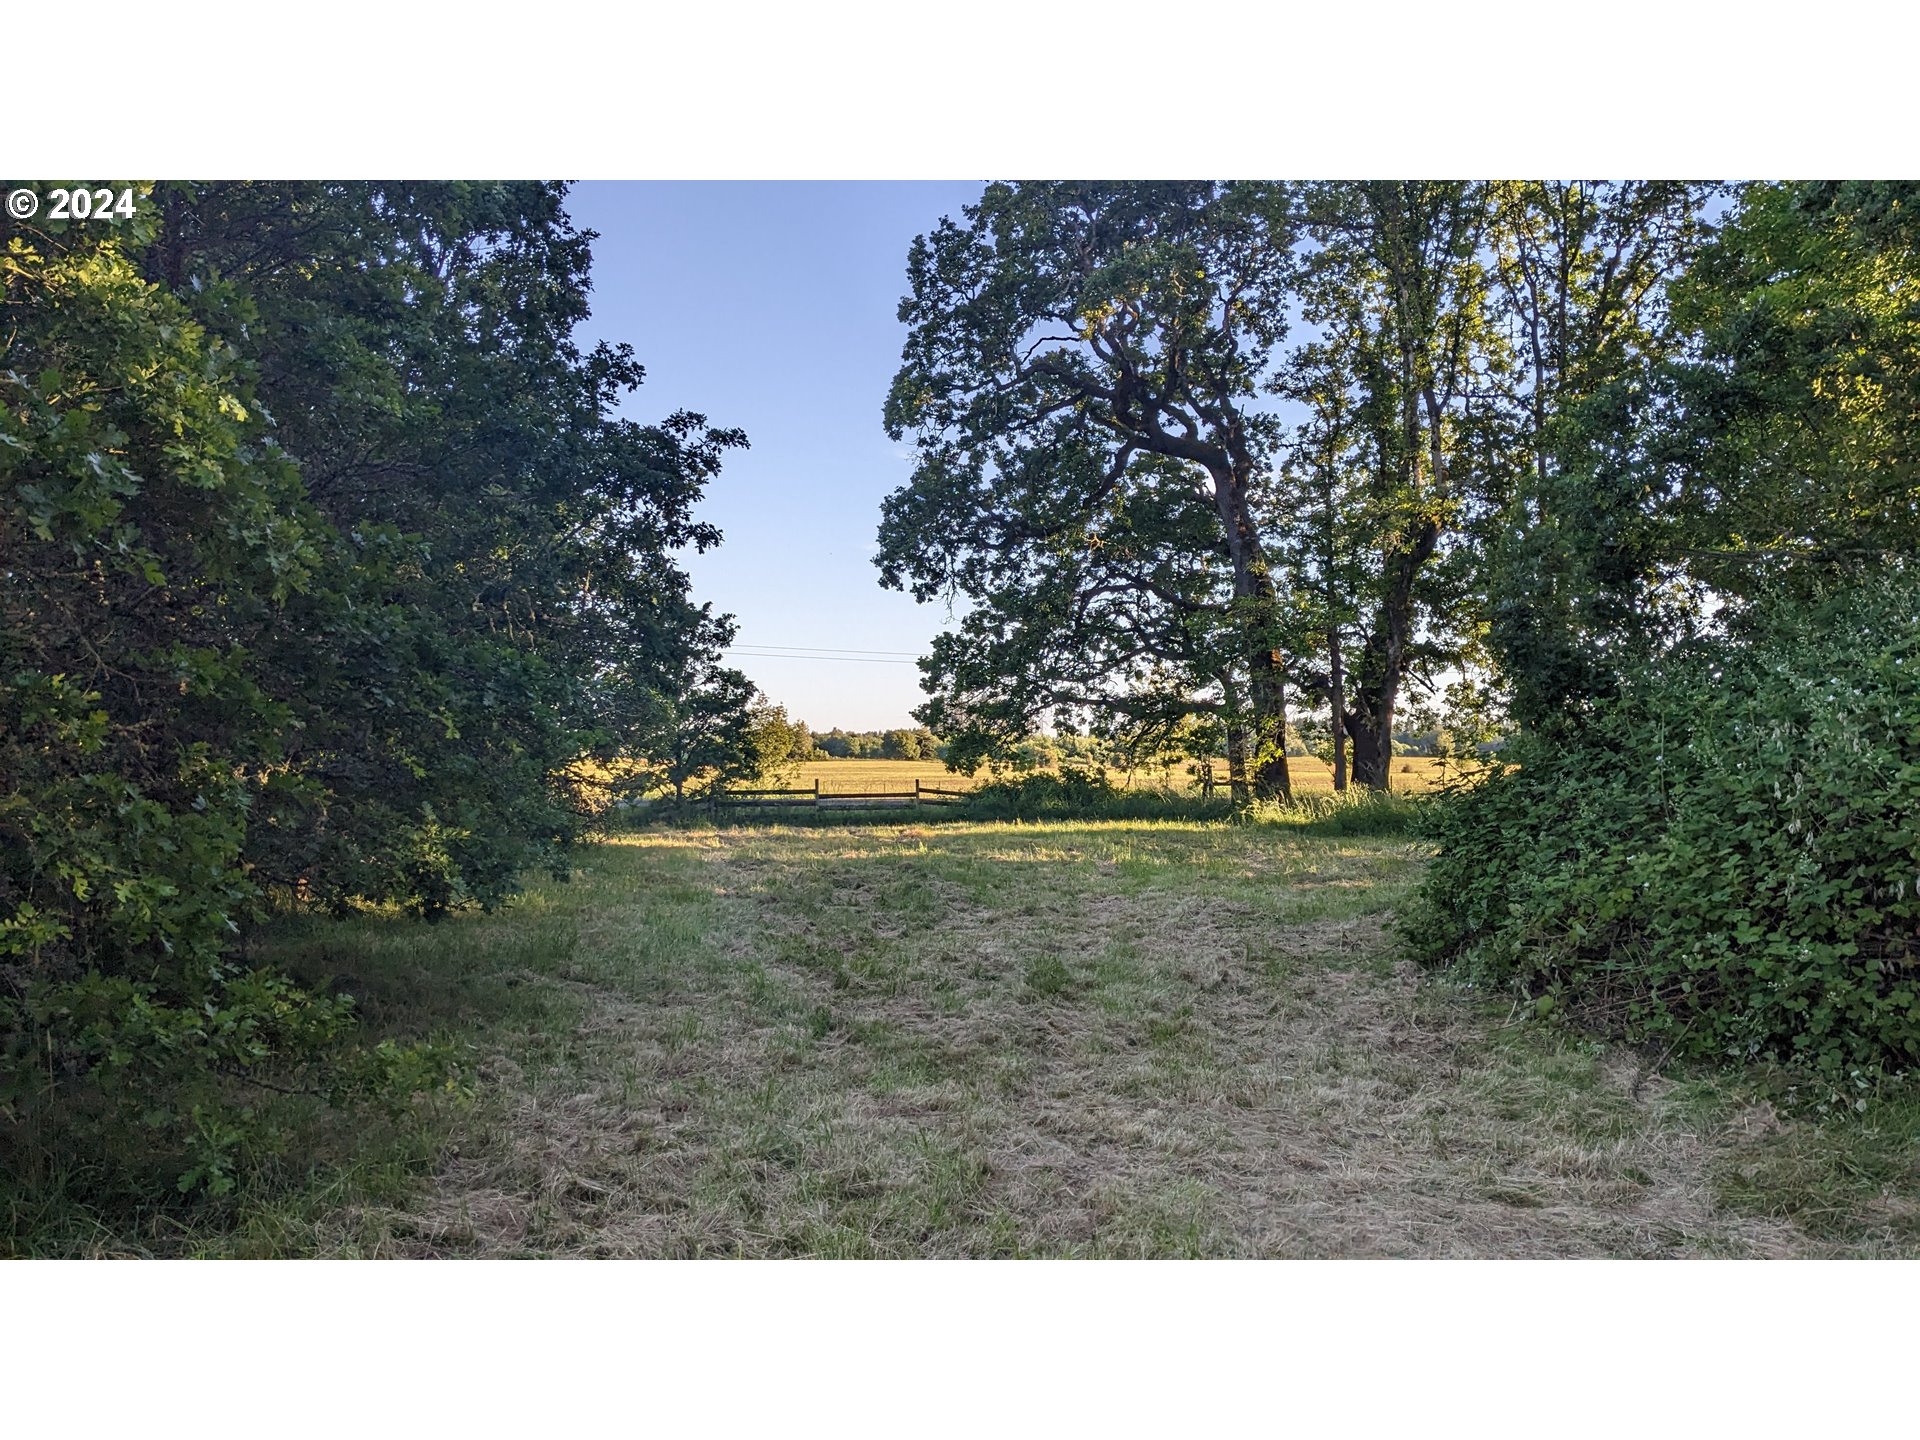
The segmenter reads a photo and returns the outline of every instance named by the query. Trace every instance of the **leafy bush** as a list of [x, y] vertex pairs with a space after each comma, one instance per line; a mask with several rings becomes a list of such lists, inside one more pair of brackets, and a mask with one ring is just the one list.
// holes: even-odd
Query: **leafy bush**
[[9, 559], [9, 593], [0, 617], [0, 1093], [0, 1162], [10, 1202], [81, 1176], [89, 1203], [146, 1206], [167, 1195], [226, 1196], [279, 1141], [251, 1100], [288, 1090], [335, 1100], [405, 1097], [414, 1083], [446, 1078], [444, 1057], [429, 1049], [355, 1047], [349, 999], [309, 994], [284, 976], [234, 961], [230, 950], [261, 898], [245, 857], [252, 826], [284, 777], [289, 708], [264, 689], [256, 647], [296, 594], [312, 585], [325, 532], [285, 458], [262, 441], [242, 367], [163, 290], [145, 283], [112, 245], [14, 246], [0, 263], [17, 369], [0, 378], [0, 531]]
[[685, 413], [644, 428], [614, 414], [642, 372], [624, 346], [578, 347], [591, 251], [548, 185], [261, 185], [237, 183], [147, 185], [125, 224], [20, 223], [0, 247], [0, 1000], [0, 1195], [17, 1215], [63, 1187], [86, 1203], [227, 1194], [281, 1142], [262, 1095], [314, 1106], [406, 1096], [448, 1078], [435, 1049], [356, 1040], [350, 1002], [245, 962], [236, 952], [271, 900], [334, 907], [389, 901], [426, 917], [506, 898], [529, 866], [560, 867], [587, 817], [568, 767], [583, 754], [610, 750], [664, 672], [712, 626], [671, 552], [719, 540], [691, 510], [735, 435]]
[[1763, 606], [1742, 634], [1688, 647], [1637, 670], [1578, 726], [1522, 739], [1493, 778], [1436, 806], [1431, 828], [1441, 847], [1405, 933], [1428, 963], [1450, 963], [1471, 982], [1516, 989], [1547, 1012], [1559, 1005], [1629, 1036], [1702, 1057], [1781, 1060], [1839, 1082], [1920, 1063], [1920, 582], [1896, 572], [1817, 604]]

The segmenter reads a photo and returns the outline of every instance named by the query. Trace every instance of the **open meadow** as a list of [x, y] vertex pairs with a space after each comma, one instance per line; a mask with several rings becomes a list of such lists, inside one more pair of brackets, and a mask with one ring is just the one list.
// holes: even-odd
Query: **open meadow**
[[266, 953], [314, 985], [355, 994], [377, 1033], [456, 1040], [477, 1083], [471, 1100], [438, 1100], [391, 1126], [342, 1125], [318, 1111], [296, 1150], [314, 1161], [199, 1226], [72, 1227], [55, 1246], [82, 1253], [512, 1256], [1726, 1256], [1910, 1254], [1920, 1250], [1912, 1108], [1888, 1107], [1822, 1127], [1782, 1115], [1745, 1081], [1650, 1074], [1646, 1057], [1512, 1016], [1397, 959], [1388, 920], [1424, 869], [1424, 846], [1403, 834], [1354, 835], [1272, 819], [1248, 825], [1103, 821], [643, 829], [588, 848], [571, 883], [540, 883], [501, 912], [458, 914], [431, 928], [390, 915], [294, 920], [270, 937]]
[[[969, 790], [989, 782], [992, 777], [985, 768], [970, 776], [951, 772], [938, 760], [832, 759], [803, 762], [781, 778], [781, 784], [809, 787], [818, 779], [824, 791], [911, 790], [916, 779], [929, 786]], [[1443, 781], [1442, 762], [1432, 757], [1406, 756], [1394, 759], [1391, 772], [1393, 790], [1411, 794], [1424, 793]], [[1183, 792], [1195, 787], [1184, 763], [1167, 769], [1143, 767], [1132, 771], [1111, 768], [1108, 773], [1114, 785], [1134, 789], [1165, 787]], [[1299, 794], [1333, 794], [1333, 778], [1329, 765], [1312, 757], [1291, 756], [1288, 763], [1293, 786]], [[1218, 769], [1224, 784], [1223, 763]]]

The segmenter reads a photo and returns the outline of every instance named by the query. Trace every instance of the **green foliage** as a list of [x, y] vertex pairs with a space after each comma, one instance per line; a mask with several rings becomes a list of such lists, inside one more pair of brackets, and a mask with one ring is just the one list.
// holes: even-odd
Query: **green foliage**
[[975, 789], [958, 807], [970, 818], [989, 820], [1027, 820], [1069, 818], [1144, 819], [1167, 818], [1222, 818], [1230, 812], [1226, 798], [1208, 799], [1167, 791], [1124, 789], [1115, 785], [1102, 767], [1069, 765], [1057, 771], [1039, 770], [1015, 774]]
[[[46, 1132], [68, 1126], [63, 1144], [137, 1127], [195, 1161], [178, 1175], [183, 1190], [225, 1191], [247, 1129], [223, 1117], [212, 1077], [314, 1056], [334, 1046], [345, 1020], [342, 1007], [223, 960], [258, 892], [241, 864], [262, 774], [285, 759], [280, 736], [288, 711], [261, 685], [254, 650], [289, 599], [315, 583], [326, 527], [302, 496], [293, 467], [267, 442], [244, 366], [164, 289], [142, 280], [120, 244], [74, 235], [11, 239], [0, 266], [10, 338], [0, 388], [0, 527], [9, 570], [0, 640], [0, 930], [0, 1099], [9, 1174], [28, 1175], [47, 1160]], [[88, 1092], [79, 1106], [65, 1092], [83, 1076]]]
[[1251, 818], [1259, 822], [1294, 828], [1318, 835], [1383, 837], [1411, 834], [1420, 826], [1430, 802], [1426, 796], [1412, 797], [1385, 791], [1352, 790], [1342, 793], [1303, 794], [1287, 805], [1256, 808]]
[[1654, 436], [1655, 457], [1684, 468], [1691, 482], [1664, 499], [1675, 530], [1696, 554], [1696, 569], [1710, 584], [1737, 592], [1780, 584], [1788, 576], [1920, 551], [1920, 181], [1749, 186], [1736, 213], [1674, 296], [1675, 314], [1703, 337], [1698, 363], [1674, 367], [1664, 381], [1672, 417]]
[[[1352, 744], [1354, 779], [1377, 790], [1389, 786], [1396, 708], [1413, 669], [1452, 662], [1471, 629], [1471, 603], [1482, 555], [1480, 536], [1510, 490], [1518, 459], [1508, 382], [1514, 365], [1489, 248], [1499, 243], [1495, 186], [1474, 181], [1330, 182], [1307, 187], [1302, 198], [1305, 234], [1296, 301], [1319, 337], [1295, 350], [1273, 388], [1306, 406], [1309, 417], [1294, 435], [1288, 502], [1278, 517], [1277, 559], [1288, 575], [1301, 680], [1324, 704], [1339, 706], [1339, 733]], [[1327, 654], [1324, 668], [1308, 659], [1317, 641]]]
[[747, 712], [746, 737], [751, 768], [747, 778], [770, 783], [790, 777], [800, 764], [810, 758], [811, 740], [805, 726], [789, 721], [785, 708], [761, 696], [754, 700]]
[[689, 512], [735, 435], [687, 414], [644, 428], [612, 413], [642, 372], [622, 347], [580, 351], [570, 334], [586, 313], [588, 239], [566, 222], [560, 187], [541, 185], [300, 185], [145, 185], [132, 222], [10, 226], [0, 261], [0, 763], [0, 1161], [16, 1185], [84, 1174], [95, 1198], [227, 1194], [274, 1149], [275, 1127], [248, 1097], [289, 1091], [326, 1104], [394, 1104], [453, 1077], [431, 1046], [359, 1044], [350, 1004], [235, 959], [246, 932], [271, 903], [391, 901], [426, 917], [506, 897], [527, 865], [558, 866], [586, 818], [564, 770], [606, 739], [715, 622], [691, 603], [671, 550], [718, 541]]
[[1754, 185], [1670, 293], [1672, 319], [1687, 343], [1612, 362], [1585, 397], [1565, 397], [1542, 430], [1541, 466], [1492, 565], [1489, 645], [1521, 731], [1512, 769], [1440, 811], [1441, 852], [1410, 934], [1429, 960], [1458, 959], [1465, 973], [1683, 1052], [1726, 1059], [1769, 1057], [1821, 1075], [1831, 1096], [1857, 1094], [1854, 1081], [1920, 1061], [1914, 968], [1920, 842], [1914, 638], [1920, 603], [1909, 559], [1920, 543], [1919, 363], [1919, 187], [1888, 185]]
[[964, 594], [972, 606], [922, 663], [929, 700], [915, 714], [952, 742], [965, 767], [1024, 738], [1049, 716], [1077, 724], [1097, 716], [1158, 724], [1223, 711], [1247, 728], [1254, 789], [1284, 792], [1284, 680], [1277, 661], [1279, 608], [1262, 538], [1277, 425], [1260, 400], [1283, 332], [1291, 221], [1266, 186], [1205, 183], [1071, 183], [991, 184], [978, 204], [914, 242], [900, 318], [910, 331], [884, 413], [890, 435], [914, 438], [919, 459], [912, 480], [885, 501], [876, 562], [884, 584], [926, 600]]
[[1920, 281], [1920, 185], [1890, 182], [1871, 185], [1754, 185], [1671, 291], [1671, 316], [1689, 343], [1635, 365], [1615, 363], [1600, 384], [1556, 410], [1543, 438], [1542, 473], [1495, 558], [1490, 600], [1492, 650], [1513, 691], [1515, 718], [1536, 729], [1575, 724], [1614, 693], [1622, 671], [1705, 630], [1710, 609], [1731, 621], [1746, 605], [1787, 590], [1809, 595], [1920, 550]]
[[924, 727], [891, 729], [885, 732], [882, 738], [881, 757], [886, 759], [905, 760], [932, 760], [938, 758], [939, 744], [932, 732]]
[[262, 797], [264, 822], [249, 828], [249, 861], [258, 880], [340, 906], [356, 898], [392, 900], [431, 917], [460, 904], [501, 901], [528, 867], [560, 868], [586, 817], [562, 772], [582, 751], [604, 751], [714, 622], [690, 601], [673, 549], [713, 545], [718, 534], [692, 518], [692, 505], [738, 436], [684, 413], [650, 427], [617, 418], [616, 408], [644, 375], [626, 346], [578, 347], [572, 332], [587, 313], [591, 237], [572, 228], [556, 184], [166, 186], [154, 196], [162, 227], [142, 263], [232, 345], [255, 359], [276, 445], [297, 461], [308, 496], [329, 522], [327, 582], [296, 598], [263, 639], [259, 661], [288, 705], [289, 771]]
[[1629, 675], [1622, 691], [1576, 732], [1526, 737], [1516, 747], [1517, 763], [1437, 809], [1432, 831], [1442, 846], [1408, 927], [1413, 945], [1431, 963], [1451, 961], [1473, 982], [1511, 988], [1682, 1053], [1725, 1059], [1772, 1058], [1814, 1071], [1832, 1084], [1920, 1063], [1920, 658], [1920, 584], [1908, 569], [1809, 604], [1771, 601], [1740, 635], [1685, 647]]
[[718, 662], [718, 634], [645, 690], [620, 737], [620, 751], [642, 763], [641, 787], [646, 790], [671, 792], [677, 809], [712, 785], [758, 778], [763, 763], [780, 760], [777, 752], [789, 750], [793, 740], [780, 713], [778, 731], [771, 724], [771, 712], [754, 710], [755, 688], [742, 673]]
[[[924, 660], [925, 718], [970, 767], [1046, 723], [1146, 733], [1202, 718], [1220, 722], [1229, 779], [1241, 797], [1286, 795], [1287, 703], [1332, 713], [1358, 783], [1386, 789], [1405, 691], [1481, 654], [1493, 539], [1510, 530], [1521, 544], [1551, 515], [1563, 413], [1673, 348], [1666, 287], [1699, 247], [1712, 186], [1679, 182], [1428, 181], [990, 185], [978, 205], [914, 243], [901, 318], [910, 331], [885, 412], [890, 434], [918, 443], [916, 474], [884, 504], [877, 561], [885, 585], [972, 605]], [[1273, 412], [1274, 394], [1292, 400], [1299, 421]], [[1294, 320], [1311, 327], [1306, 342], [1285, 345]]]
[[926, 727], [900, 728], [881, 731], [851, 732], [836, 727], [811, 738], [815, 758], [854, 759], [938, 760], [946, 758], [946, 745]]

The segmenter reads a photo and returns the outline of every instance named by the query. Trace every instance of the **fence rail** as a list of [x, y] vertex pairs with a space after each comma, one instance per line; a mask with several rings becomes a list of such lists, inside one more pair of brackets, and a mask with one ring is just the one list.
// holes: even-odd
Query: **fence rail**
[[839, 809], [890, 808], [927, 803], [946, 804], [967, 798], [971, 791], [931, 786], [916, 778], [912, 788], [855, 791], [825, 790], [817, 778], [809, 788], [734, 790], [717, 789], [709, 794], [710, 809], [807, 807]]

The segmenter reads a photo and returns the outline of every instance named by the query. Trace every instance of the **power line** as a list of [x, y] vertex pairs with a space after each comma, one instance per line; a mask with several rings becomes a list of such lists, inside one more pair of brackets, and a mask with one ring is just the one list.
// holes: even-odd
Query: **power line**
[[914, 652], [878, 649], [862, 649], [855, 647], [797, 647], [770, 643], [743, 642], [730, 648], [775, 651], [793, 651], [819, 653], [885, 656], [897, 656], [916, 657], [921, 652]]
[[907, 665], [914, 665], [916, 661], [904, 659], [893, 659], [854, 655], [778, 653], [765, 653], [732, 647], [728, 647], [723, 653], [749, 658], [770, 658], [790, 660]]

